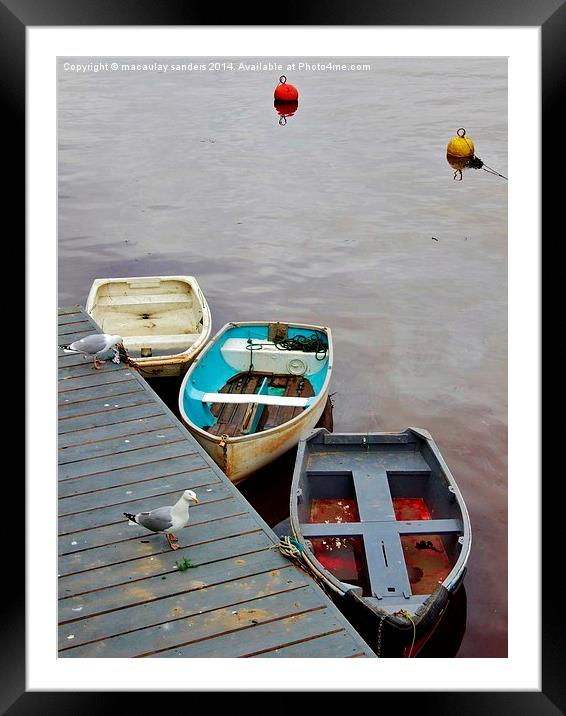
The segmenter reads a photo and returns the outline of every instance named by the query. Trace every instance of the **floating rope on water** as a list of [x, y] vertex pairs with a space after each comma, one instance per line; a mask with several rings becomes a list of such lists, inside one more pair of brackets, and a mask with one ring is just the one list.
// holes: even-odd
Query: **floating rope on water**
[[465, 166], [471, 168], [478, 169], [482, 169], [487, 172], [505, 179], [508, 180], [508, 178], [498, 172], [484, 163], [480, 158], [475, 155], [466, 162]]
[[455, 170], [454, 173], [454, 180], [462, 181], [462, 170], [471, 168], [476, 169], [482, 169], [488, 173], [502, 178], [508, 181], [508, 178], [487, 165], [478, 157], [475, 155], [468, 159], [461, 159], [457, 160], [452, 157], [447, 157], [449, 162]]
[[500, 177], [506, 180], [508, 180], [508, 178], [490, 167], [488, 167], [485, 163], [484, 164], [480, 158], [474, 157], [482, 164], [481, 168], [485, 171], [489, 173]]

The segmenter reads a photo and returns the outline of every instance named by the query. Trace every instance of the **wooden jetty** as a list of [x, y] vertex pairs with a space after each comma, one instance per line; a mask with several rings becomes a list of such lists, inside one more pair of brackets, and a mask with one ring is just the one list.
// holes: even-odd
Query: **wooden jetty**
[[[60, 353], [58, 373], [59, 419], [58, 503], [59, 507], [59, 657], [376, 657], [310, 576], [280, 554], [277, 537], [138, 373], [129, 366], [107, 362], [103, 370], [94, 371], [91, 359]], [[184, 489], [194, 489], [201, 503], [190, 507], [191, 525], [177, 533], [181, 549], [172, 552], [164, 535], [151, 534], [138, 526], [130, 526], [122, 515], [174, 503]], [[71, 342], [100, 329], [79, 306], [59, 310], [59, 343]], [[182, 571], [177, 568], [186, 556], [192, 566]]]

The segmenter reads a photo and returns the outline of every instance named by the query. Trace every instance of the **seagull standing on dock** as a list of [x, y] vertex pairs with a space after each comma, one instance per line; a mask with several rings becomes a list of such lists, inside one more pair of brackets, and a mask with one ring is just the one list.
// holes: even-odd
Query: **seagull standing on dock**
[[130, 520], [130, 524], [134, 523], [144, 527], [152, 532], [165, 534], [171, 548], [175, 550], [179, 549], [178, 540], [173, 531], [186, 527], [189, 522], [189, 503], [192, 501], [198, 504], [199, 501], [195, 493], [191, 490], [185, 490], [182, 496], [174, 506], [168, 506], [160, 507], [148, 512], [141, 512], [135, 515], [128, 513], [122, 513]]
[[123, 344], [123, 340], [121, 336], [117, 335], [103, 334], [92, 334], [69, 344], [60, 345], [59, 347], [67, 354], [82, 354], [94, 357], [94, 368], [99, 369], [104, 362], [103, 356], [113, 353], [112, 361], [116, 363], [120, 363], [120, 356], [117, 348]]

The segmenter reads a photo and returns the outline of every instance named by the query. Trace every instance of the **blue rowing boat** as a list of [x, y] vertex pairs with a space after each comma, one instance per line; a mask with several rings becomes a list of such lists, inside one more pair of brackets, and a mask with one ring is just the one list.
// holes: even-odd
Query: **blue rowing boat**
[[332, 344], [330, 328], [305, 324], [247, 322], [226, 324], [215, 336], [186, 373], [179, 394], [179, 411], [185, 425], [231, 480], [237, 483], [291, 448], [316, 425], [326, 405], [332, 369]]

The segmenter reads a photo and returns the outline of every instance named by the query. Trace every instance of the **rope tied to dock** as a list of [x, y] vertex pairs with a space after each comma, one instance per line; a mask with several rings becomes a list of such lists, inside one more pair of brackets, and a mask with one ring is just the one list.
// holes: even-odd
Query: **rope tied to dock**
[[116, 347], [118, 351], [119, 362], [122, 362], [132, 368], [139, 372], [140, 367], [130, 356], [123, 343], [119, 343]]
[[296, 540], [288, 536], [280, 537], [280, 541], [278, 546], [281, 553], [285, 556], [291, 559], [300, 560], [302, 559], [303, 548], [301, 544]]
[[280, 543], [272, 547], [278, 548], [282, 555], [296, 562], [298, 567], [300, 568], [317, 582], [322, 589], [327, 593], [331, 590], [337, 593], [341, 593], [336, 588], [323, 578], [314, 565], [310, 561], [304, 550], [304, 546], [295, 539], [287, 535], [280, 538]]

